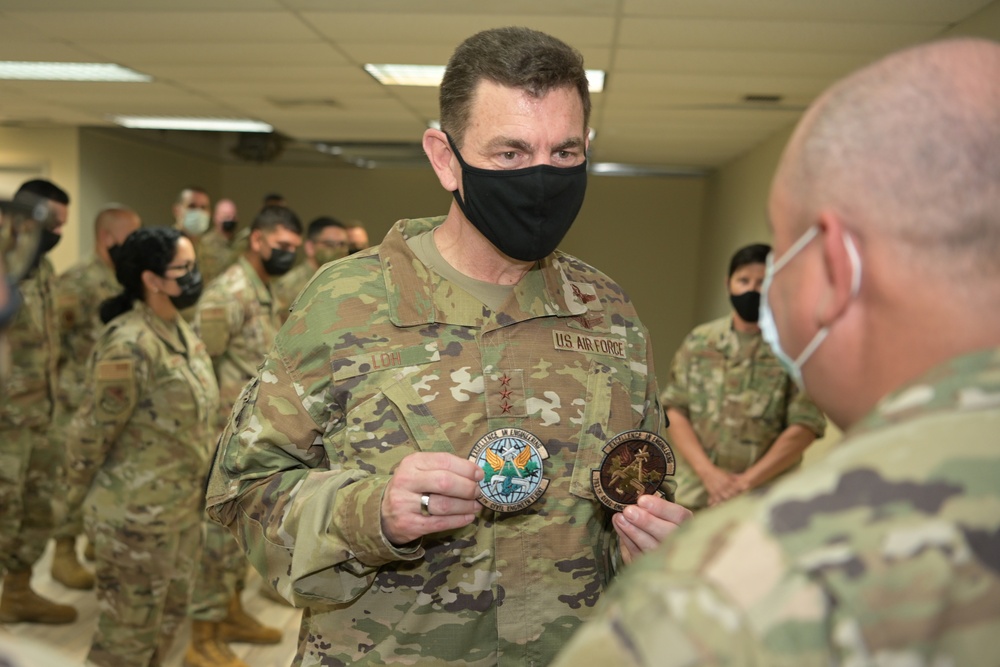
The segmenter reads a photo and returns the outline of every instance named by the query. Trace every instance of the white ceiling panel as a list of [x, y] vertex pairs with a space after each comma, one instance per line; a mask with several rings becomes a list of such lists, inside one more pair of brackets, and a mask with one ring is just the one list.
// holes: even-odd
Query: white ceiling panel
[[629, 16], [692, 18], [743, 19], [775, 21], [797, 20], [814, 21], [895, 22], [901, 21], [945, 24], [958, 21], [990, 4], [992, 0], [760, 0], [740, 2], [729, 0], [624, 0], [624, 13]]
[[33, 27], [44, 35], [71, 40], [85, 34], [90, 41], [136, 43], [165, 42], [183, 44], [241, 42], [252, 41], [260, 43], [284, 42], [297, 40], [315, 41], [316, 35], [293, 15], [282, 11], [260, 12], [232, 11], [224, 12], [158, 11], [114, 11], [110, 12], [82, 11], [54, 12], [50, 11], [9, 12], [9, 16]]
[[796, 52], [867, 53], [876, 55], [931, 38], [940, 32], [941, 27], [929, 24], [903, 23], [873, 23], [785, 21], [627, 18], [622, 20], [619, 47], [657, 47], [683, 50], [688, 49], [754, 50]]

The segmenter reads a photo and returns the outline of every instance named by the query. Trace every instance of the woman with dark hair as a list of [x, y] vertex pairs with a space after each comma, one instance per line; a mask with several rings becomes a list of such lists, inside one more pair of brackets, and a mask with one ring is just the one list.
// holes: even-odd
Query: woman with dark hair
[[218, 402], [218, 390], [210, 356], [178, 311], [196, 303], [202, 286], [191, 241], [171, 228], [143, 228], [132, 233], [112, 254], [118, 280], [125, 290], [101, 305], [101, 317], [107, 324], [90, 358], [90, 391], [76, 414], [67, 447], [70, 488], [87, 498], [70, 498], [70, 502], [82, 502], [89, 535], [94, 535], [100, 616], [88, 657], [89, 664], [113, 667], [160, 665], [185, 615], [200, 550], [204, 487], [214, 444], [213, 422]]

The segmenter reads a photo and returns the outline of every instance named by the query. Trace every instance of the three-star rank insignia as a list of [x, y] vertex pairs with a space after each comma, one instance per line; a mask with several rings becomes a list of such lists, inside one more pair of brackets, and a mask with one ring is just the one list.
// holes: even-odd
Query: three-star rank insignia
[[488, 433], [480, 439], [472, 449], [469, 459], [484, 471], [484, 479], [479, 482], [480, 494], [478, 500], [484, 506], [497, 512], [509, 513], [521, 511], [542, 497], [550, 481], [544, 477], [544, 460], [548, 458], [548, 454], [540, 440], [530, 432], [515, 428], [501, 428]]
[[631, 430], [616, 435], [602, 449], [605, 455], [599, 468], [592, 470], [591, 479], [593, 489], [599, 501], [607, 507], [615, 511], [621, 511], [628, 505], [635, 504], [640, 495], [656, 494], [666, 476], [675, 474], [675, 459], [670, 445], [660, 435], [640, 430]]

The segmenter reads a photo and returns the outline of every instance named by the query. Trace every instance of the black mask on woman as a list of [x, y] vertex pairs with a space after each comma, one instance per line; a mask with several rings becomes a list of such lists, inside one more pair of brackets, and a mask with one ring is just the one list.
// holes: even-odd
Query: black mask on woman
[[758, 291], [750, 291], [737, 295], [730, 294], [730, 300], [736, 312], [743, 321], [750, 323], [756, 323], [759, 319], [759, 315], [761, 299], [761, 293]]
[[203, 282], [202, 275], [196, 267], [184, 275], [176, 279], [177, 284], [181, 289], [181, 294], [176, 296], [170, 295], [169, 297], [175, 308], [182, 310], [186, 309], [196, 304], [202, 294], [203, 288]]
[[568, 231], [583, 204], [587, 184], [586, 162], [567, 168], [542, 165], [512, 170], [494, 170], [472, 167], [465, 162], [450, 136], [446, 135], [450, 145], [462, 168], [464, 199], [457, 189], [452, 193], [465, 216], [487, 240], [505, 255], [520, 261], [536, 261], [552, 253]]
[[286, 274], [292, 268], [295, 258], [295, 252], [279, 248], [271, 248], [271, 256], [267, 259], [262, 259], [263, 268], [269, 276], [276, 277]]

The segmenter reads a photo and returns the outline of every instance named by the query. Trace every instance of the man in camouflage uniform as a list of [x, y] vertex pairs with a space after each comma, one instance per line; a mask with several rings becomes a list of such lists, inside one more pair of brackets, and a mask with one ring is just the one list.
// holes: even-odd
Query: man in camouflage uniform
[[[56, 284], [56, 306], [60, 329], [61, 348], [56, 407], [50, 437], [58, 444], [67, 440], [66, 428], [87, 392], [87, 364], [92, 348], [104, 326], [100, 318], [99, 308], [102, 301], [120, 292], [121, 287], [116, 279], [109, 249], [122, 243], [129, 234], [140, 227], [142, 221], [135, 212], [119, 204], [109, 204], [100, 211], [95, 220], [95, 253], [91, 258], [72, 267], [59, 277]], [[66, 518], [55, 534], [55, 548], [51, 570], [52, 578], [70, 588], [91, 589], [94, 583], [93, 575], [79, 564], [75, 551], [76, 537], [82, 530], [82, 520], [79, 507], [68, 506]]]
[[45, 200], [57, 222], [54, 230], [45, 227], [33, 269], [20, 285], [23, 304], [6, 334], [10, 348], [11, 367], [3, 382], [0, 410], [0, 570], [5, 571], [0, 608], [0, 622], [70, 623], [76, 619], [76, 609], [51, 602], [37, 595], [30, 587], [33, 563], [39, 558], [63, 513], [62, 456], [49, 440], [48, 433], [54, 406], [59, 343], [54, 295], [55, 277], [51, 263], [43, 256], [59, 242], [66, 219], [69, 197], [62, 189], [48, 181], [39, 179], [23, 183], [14, 199], [40, 198]]
[[282, 322], [287, 321], [289, 309], [294, 300], [313, 276], [320, 266], [347, 255], [349, 247], [347, 230], [343, 223], [331, 217], [321, 217], [312, 221], [308, 227], [303, 248], [305, 255], [304, 261], [273, 283], [274, 296], [278, 304], [278, 313]]
[[825, 432], [825, 418], [781, 367], [777, 358], [762, 338], [758, 321], [760, 293], [769, 245], [755, 244], [737, 250], [730, 263], [727, 285], [733, 307], [731, 314], [695, 328], [687, 337], [674, 358], [667, 387], [660, 397], [670, 423], [669, 434], [678, 452], [676, 501], [691, 510], [703, 509], [755, 488], [798, 465], [806, 447]]
[[[193, 244], [200, 262], [202, 257], [202, 252], [200, 246], [203, 238], [211, 227], [211, 198], [203, 188], [196, 186], [189, 186], [181, 190], [172, 207], [172, 213], [174, 220], [174, 227], [183, 233]], [[193, 322], [196, 311], [192, 306], [182, 311], [182, 316], [189, 322]]]
[[[687, 512], [657, 495], [646, 495], [614, 517], [598, 500], [590, 482], [609, 439], [625, 430], [663, 431], [648, 333], [621, 287], [589, 265], [554, 249], [580, 210], [585, 189], [589, 94], [580, 54], [557, 39], [525, 28], [501, 28], [470, 36], [453, 55], [442, 83], [442, 130], [427, 130], [423, 144], [442, 186], [456, 197], [446, 217], [397, 221], [381, 245], [324, 267], [303, 292], [258, 374], [241, 396], [221, 441], [208, 490], [209, 514], [232, 529], [267, 582], [305, 610], [296, 664], [545, 665], [593, 608], [620, 558], [630, 560], [662, 539]], [[501, 481], [513, 488], [534, 488], [532, 505], [517, 502], [488, 508], [476, 501]], [[505, 440], [511, 449], [485, 449], [500, 462], [481, 464], [474, 449]], [[491, 184], [500, 203], [481, 209]], [[510, 226], [510, 234], [493, 235], [488, 223]], [[538, 228], [524, 229], [539, 210]]]
[[[213, 361], [220, 391], [220, 407], [216, 422], [216, 437], [225, 427], [230, 412], [244, 385], [252, 378], [273, 342], [280, 325], [275, 301], [270, 290], [272, 279], [287, 273], [301, 244], [302, 229], [300, 221], [291, 210], [276, 205], [263, 208], [251, 225], [247, 252], [208, 287], [198, 303], [195, 325]], [[280, 642], [280, 631], [263, 626], [242, 609], [240, 596], [247, 571], [247, 560], [234, 539], [223, 527], [205, 521], [205, 545], [197, 584], [192, 597], [190, 614], [195, 628], [184, 662], [191, 667], [217, 667], [243, 665], [225, 643], [232, 641], [268, 644]]]
[[761, 324], [767, 340], [845, 435], [833, 454], [768, 488], [701, 514], [618, 581], [597, 621], [580, 631], [557, 665], [871, 665], [996, 665], [1000, 615], [1000, 446], [1000, 196], [1000, 43], [965, 38], [923, 45], [888, 56], [829, 89], [807, 112], [790, 141], [773, 182], [769, 205], [775, 260], [764, 286]]
[[238, 258], [233, 252], [232, 243], [238, 223], [237, 214], [237, 209], [233, 201], [228, 199], [221, 199], [216, 204], [213, 215], [211, 228], [201, 238], [198, 250], [198, 258], [199, 266], [205, 284], [209, 284]]
[[352, 221], [347, 226], [347, 230], [349, 242], [349, 254], [354, 254], [369, 247], [369, 236], [364, 226], [359, 221]]

